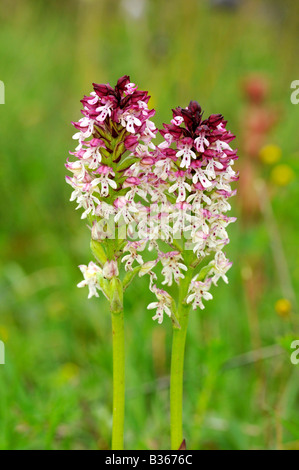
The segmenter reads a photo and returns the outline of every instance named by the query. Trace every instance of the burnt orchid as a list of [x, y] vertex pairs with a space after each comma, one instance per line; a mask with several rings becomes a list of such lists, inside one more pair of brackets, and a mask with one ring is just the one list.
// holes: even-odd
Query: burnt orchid
[[87, 219], [91, 235], [91, 248], [95, 261], [79, 266], [84, 278], [77, 286], [89, 288], [88, 298], [102, 293], [110, 303], [113, 333], [113, 416], [112, 449], [123, 449], [124, 405], [124, 334], [123, 293], [136, 276], [147, 276], [153, 300], [146, 308], [154, 311], [153, 319], [162, 324], [165, 315], [171, 319], [173, 327], [173, 339], [170, 386], [171, 437], [171, 449], [178, 449], [183, 439], [182, 426], [182, 406], [183, 372], [185, 341], [190, 307], [204, 309], [204, 302], [212, 299], [211, 288], [221, 278], [228, 283], [227, 272], [231, 265], [223, 250], [229, 241], [226, 227], [236, 219], [225, 214], [231, 209], [228, 199], [235, 194], [230, 185], [239, 177], [232, 167], [238, 154], [229, 146], [234, 137], [226, 128], [227, 123], [221, 115], [212, 115], [205, 120], [199, 103], [192, 100], [187, 108], [174, 108], [172, 120], [159, 131], [163, 141], [158, 144], [154, 143], [158, 130], [152, 120], [155, 110], [148, 108], [149, 96], [146, 91], [140, 91], [127, 75], [120, 78], [115, 86], [94, 84], [91, 94], [83, 98], [83, 117], [73, 124], [77, 131], [73, 138], [79, 142], [74, 153], [75, 161], [67, 161], [66, 167], [73, 175], [65, 178], [72, 188], [71, 201], [76, 201], [82, 219]]

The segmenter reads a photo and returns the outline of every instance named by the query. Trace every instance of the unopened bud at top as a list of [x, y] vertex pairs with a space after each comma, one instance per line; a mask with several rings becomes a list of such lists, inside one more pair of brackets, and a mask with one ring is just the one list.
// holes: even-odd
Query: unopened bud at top
[[117, 277], [119, 274], [118, 266], [116, 261], [112, 260], [106, 262], [103, 268], [103, 275], [106, 279], [110, 280], [114, 277]]

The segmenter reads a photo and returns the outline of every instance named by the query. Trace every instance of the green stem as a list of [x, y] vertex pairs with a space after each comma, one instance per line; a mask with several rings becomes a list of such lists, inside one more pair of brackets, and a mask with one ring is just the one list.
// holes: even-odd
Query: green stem
[[111, 311], [112, 321], [113, 349], [113, 416], [112, 439], [112, 450], [124, 450], [124, 418], [125, 396], [125, 356], [124, 333], [124, 317], [123, 310], [116, 312]]
[[185, 346], [190, 307], [185, 303], [185, 299], [189, 283], [190, 275], [183, 279], [180, 286], [179, 303], [177, 315], [179, 323], [181, 327], [180, 329], [173, 327], [173, 334], [171, 364], [170, 389], [170, 419], [171, 449], [173, 450], [178, 450], [183, 440], [183, 427], [182, 423], [183, 413], [183, 381], [184, 359]]

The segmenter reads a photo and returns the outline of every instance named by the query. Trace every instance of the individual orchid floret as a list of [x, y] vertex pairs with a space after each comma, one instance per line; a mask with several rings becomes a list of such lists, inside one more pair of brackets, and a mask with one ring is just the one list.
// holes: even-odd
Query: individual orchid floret
[[113, 260], [109, 261], [109, 260], [104, 264], [102, 273], [104, 278], [110, 280], [114, 277], [117, 277], [119, 274], [118, 266], [117, 261]]
[[99, 297], [99, 295], [96, 289], [100, 290], [100, 287], [98, 283], [97, 276], [98, 274], [102, 275], [102, 270], [98, 265], [91, 261], [88, 265], [89, 266], [84, 265], [80, 265], [79, 267], [85, 279], [76, 285], [80, 288], [87, 286], [88, 286], [89, 290], [88, 298], [91, 298], [92, 296]]
[[188, 293], [187, 302], [188, 304], [191, 303], [194, 310], [198, 307], [203, 310], [205, 307], [202, 301], [202, 299], [207, 300], [209, 300], [213, 298], [213, 297], [210, 292], [208, 292], [211, 286], [212, 281], [213, 280], [209, 278], [204, 281], [205, 282], [192, 280], [190, 284]]
[[96, 118], [97, 121], [101, 123], [105, 121], [107, 117], [111, 117], [113, 105], [113, 104], [114, 103], [109, 101], [104, 98], [102, 100], [103, 105], [96, 108], [96, 111], [98, 114]]
[[153, 292], [154, 286], [154, 284], [157, 280], [157, 275], [153, 270], [156, 266], [158, 262], [158, 259], [154, 259], [156, 260], [149, 261], [140, 266], [139, 272], [138, 273], [139, 277], [143, 277], [145, 275], [149, 275], [150, 279], [149, 285], [149, 289], [152, 293]]
[[94, 119], [89, 119], [86, 117], [80, 119], [77, 123], [73, 123], [73, 124], [79, 132], [75, 133], [72, 138], [79, 141], [79, 143], [75, 150], [77, 151], [81, 149], [84, 144], [85, 139], [89, 138], [93, 133], [94, 131]]
[[109, 178], [110, 174], [114, 178], [115, 174], [112, 168], [108, 166], [104, 165], [100, 165], [93, 173], [99, 175], [94, 181], [96, 181], [94, 182], [101, 185], [101, 187], [100, 195], [105, 198], [108, 197], [109, 193], [109, 186], [113, 189], [117, 189], [117, 185], [114, 179]]
[[100, 204], [100, 199], [92, 193], [100, 191], [94, 182], [90, 182], [86, 183], [77, 180], [75, 177], [71, 178], [67, 176], [66, 179], [67, 183], [73, 187], [74, 191], [72, 192], [70, 200], [73, 201], [75, 199], [78, 204], [76, 210], [80, 208], [85, 209], [81, 216], [82, 219], [86, 218], [90, 214], [95, 215], [97, 205]]
[[171, 286], [174, 278], [175, 283], [179, 283], [180, 279], [184, 279], [184, 275], [180, 270], [187, 271], [188, 268], [180, 261], [183, 259], [181, 253], [176, 251], [164, 253], [160, 252], [159, 254], [159, 258], [162, 264], [163, 268], [161, 272], [164, 277], [163, 285]]
[[186, 180], [186, 175], [184, 171], [179, 170], [175, 173], [176, 181], [169, 189], [167, 192], [172, 193], [176, 191], [178, 192], [178, 196], [177, 197], [176, 202], [182, 202], [186, 200], [186, 191], [191, 191], [191, 187], [189, 183]]
[[127, 95], [131, 95], [136, 91], [138, 87], [135, 84], [130, 82], [125, 85], [125, 89], [124, 94]]
[[205, 150], [205, 148], [209, 147], [210, 143], [208, 139], [205, 137], [205, 133], [204, 132], [200, 132], [198, 136], [194, 140], [195, 147], [198, 152], [203, 153]]
[[85, 162], [81, 160], [76, 160], [78, 161], [72, 162], [67, 161], [65, 165], [66, 168], [73, 173], [74, 177], [78, 182], [82, 182], [87, 179], [88, 179], [89, 174], [87, 173], [86, 166], [86, 162]]
[[194, 144], [192, 139], [190, 138], [185, 138], [181, 140], [180, 140], [177, 145], [180, 150], [176, 153], [176, 158], [182, 157], [182, 158], [180, 165], [182, 167], [190, 168], [189, 167], [191, 163], [191, 159], [196, 159], [196, 153], [192, 150], [193, 144]]
[[163, 321], [163, 317], [164, 311], [170, 318], [171, 316], [171, 305], [173, 300], [172, 298], [165, 290], [157, 288], [157, 286], [153, 284], [152, 290], [155, 294], [157, 298], [158, 302], [153, 302], [148, 305], [147, 309], [156, 309], [156, 313], [152, 318], [153, 320], [157, 320], [160, 325]]
[[[158, 259], [150, 261], [149, 261], [145, 263], [140, 266], [139, 275], [140, 278], [146, 274], [150, 274], [149, 275], [153, 274], [153, 268], [157, 265]], [[151, 277], [151, 279], [157, 279], [157, 277], [154, 272], [154, 276]]]
[[196, 188], [196, 183], [200, 183], [203, 189], [203, 190], [210, 189], [212, 188], [213, 184], [210, 180], [207, 174], [207, 170], [208, 166], [204, 169], [202, 167], [202, 162], [197, 160], [197, 161], [192, 164], [192, 168], [194, 172], [192, 179], [193, 185], [194, 183], [194, 188]]
[[120, 121], [122, 126], [125, 127], [128, 132], [134, 134], [136, 133], [136, 128], [141, 126], [143, 124], [142, 123], [139, 118], [130, 111], [127, 111], [121, 115]]
[[168, 154], [159, 159], [156, 160], [155, 165], [154, 171], [155, 175], [165, 181], [169, 177], [171, 173], [174, 169], [174, 165], [175, 157]]
[[129, 201], [133, 201], [135, 197], [135, 196], [139, 196], [146, 201], [147, 201], [147, 193], [146, 189], [147, 189], [143, 183], [141, 178], [130, 176], [125, 180], [123, 184], [123, 188], [130, 188], [125, 197]]
[[138, 264], [143, 265], [143, 259], [141, 255], [138, 253], [144, 251], [144, 250], [146, 246], [147, 240], [140, 240], [142, 241], [128, 242], [125, 247], [123, 251], [125, 252], [129, 251], [129, 254], [124, 256], [122, 259], [122, 262], [126, 262], [125, 267], [126, 271], [134, 269], [132, 267], [134, 261], [136, 260]]
[[197, 257], [200, 258], [204, 258], [206, 255], [205, 249], [209, 236], [205, 232], [201, 230], [197, 230], [194, 234], [192, 238], [192, 242], [194, 246], [193, 248], [193, 252], [196, 253]]
[[[102, 160], [102, 156], [100, 150], [100, 148], [106, 149], [106, 145], [102, 139], [94, 138], [89, 141], [90, 142], [85, 142], [85, 147], [87, 147], [86, 149], [82, 150], [83, 152], [82, 158], [88, 165], [89, 169], [97, 169]], [[81, 157], [78, 154], [79, 158]]]
[[175, 117], [171, 120], [171, 123], [176, 126], [180, 126], [184, 121], [183, 117], [181, 116], [177, 116]]
[[118, 222], [122, 217], [126, 225], [127, 224], [131, 223], [134, 221], [133, 214], [137, 212], [138, 212], [138, 210], [135, 205], [134, 202], [130, 201], [125, 197], [123, 196], [118, 197], [120, 198], [115, 199], [114, 203], [113, 203], [115, 208], [116, 214], [114, 218], [115, 222]]
[[226, 275], [226, 273], [230, 268], [232, 266], [232, 262], [230, 262], [222, 251], [218, 251], [215, 256], [215, 260], [210, 263], [211, 269], [209, 273], [209, 275], [213, 275], [212, 280], [213, 284], [217, 286], [217, 282], [221, 277], [225, 283], [228, 283], [228, 279]]

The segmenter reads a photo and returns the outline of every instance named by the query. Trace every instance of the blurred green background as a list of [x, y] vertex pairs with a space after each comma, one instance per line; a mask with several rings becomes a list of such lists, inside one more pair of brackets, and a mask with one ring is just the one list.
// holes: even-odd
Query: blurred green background
[[[234, 198], [232, 214], [239, 220], [229, 228], [231, 243], [226, 253], [235, 264], [229, 273], [230, 284], [213, 289], [214, 300], [208, 303], [205, 310], [192, 312], [186, 352], [184, 407], [185, 435], [188, 449], [246, 449], [299, 448], [299, 367], [290, 362], [292, 339], [299, 339], [297, 299], [299, 284], [299, 198], [298, 107], [290, 103], [291, 81], [299, 79], [298, 56], [299, 4], [292, 0], [209, 1], [189, 0], [64, 0], [2, 0], [0, 7], [0, 79], [5, 83], [5, 105], [0, 105], [1, 159], [1, 198], [0, 339], [5, 342], [6, 364], [0, 366], [0, 449], [106, 449], [110, 447], [112, 395], [111, 327], [107, 303], [101, 299], [87, 300], [87, 290], [76, 289], [82, 275], [76, 266], [90, 262], [89, 233], [70, 199], [70, 188], [64, 183], [64, 164], [69, 151], [74, 149], [72, 121], [80, 118], [80, 99], [91, 90], [91, 82], [114, 84], [119, 76], [126, 74], [142, 89], [148, 89], [157, 112], [155, 121], [158, 126], [171, 119], [171, 107], [187, 105], [190, 99], [198, 100], [207, 114], [222, 113], [229, 122], [228, 126], [237, 136], [235, 146], [239, 148], [241, 177], [238, 187], [247, 187], [245, 196]], [[145, 306], [153, 300], [146, 279], [142, 278], [129, 288], [125, 299], [127, 356], [126, 449], [169, 449], [168, 375], [170, 362], [171, 324], [167, 319], [161, 327], [153, 322]], [[263, 145], [270, 144], [281, 150], [281, 159], [267, 157], [251, 160], [244, 150], [248, 116], [252, 111], [241, 84], [252, 74], [262, 74], [268, 82], [269, 91], [264, 106], [276, 110], [276, 124], [266, 133]], [[245, 203], [256, 198], [255, 178], [267, 185], [268, 198], [261, 213], [252, 214]], [[253, 167], [255, 177], [247, 181]]]

